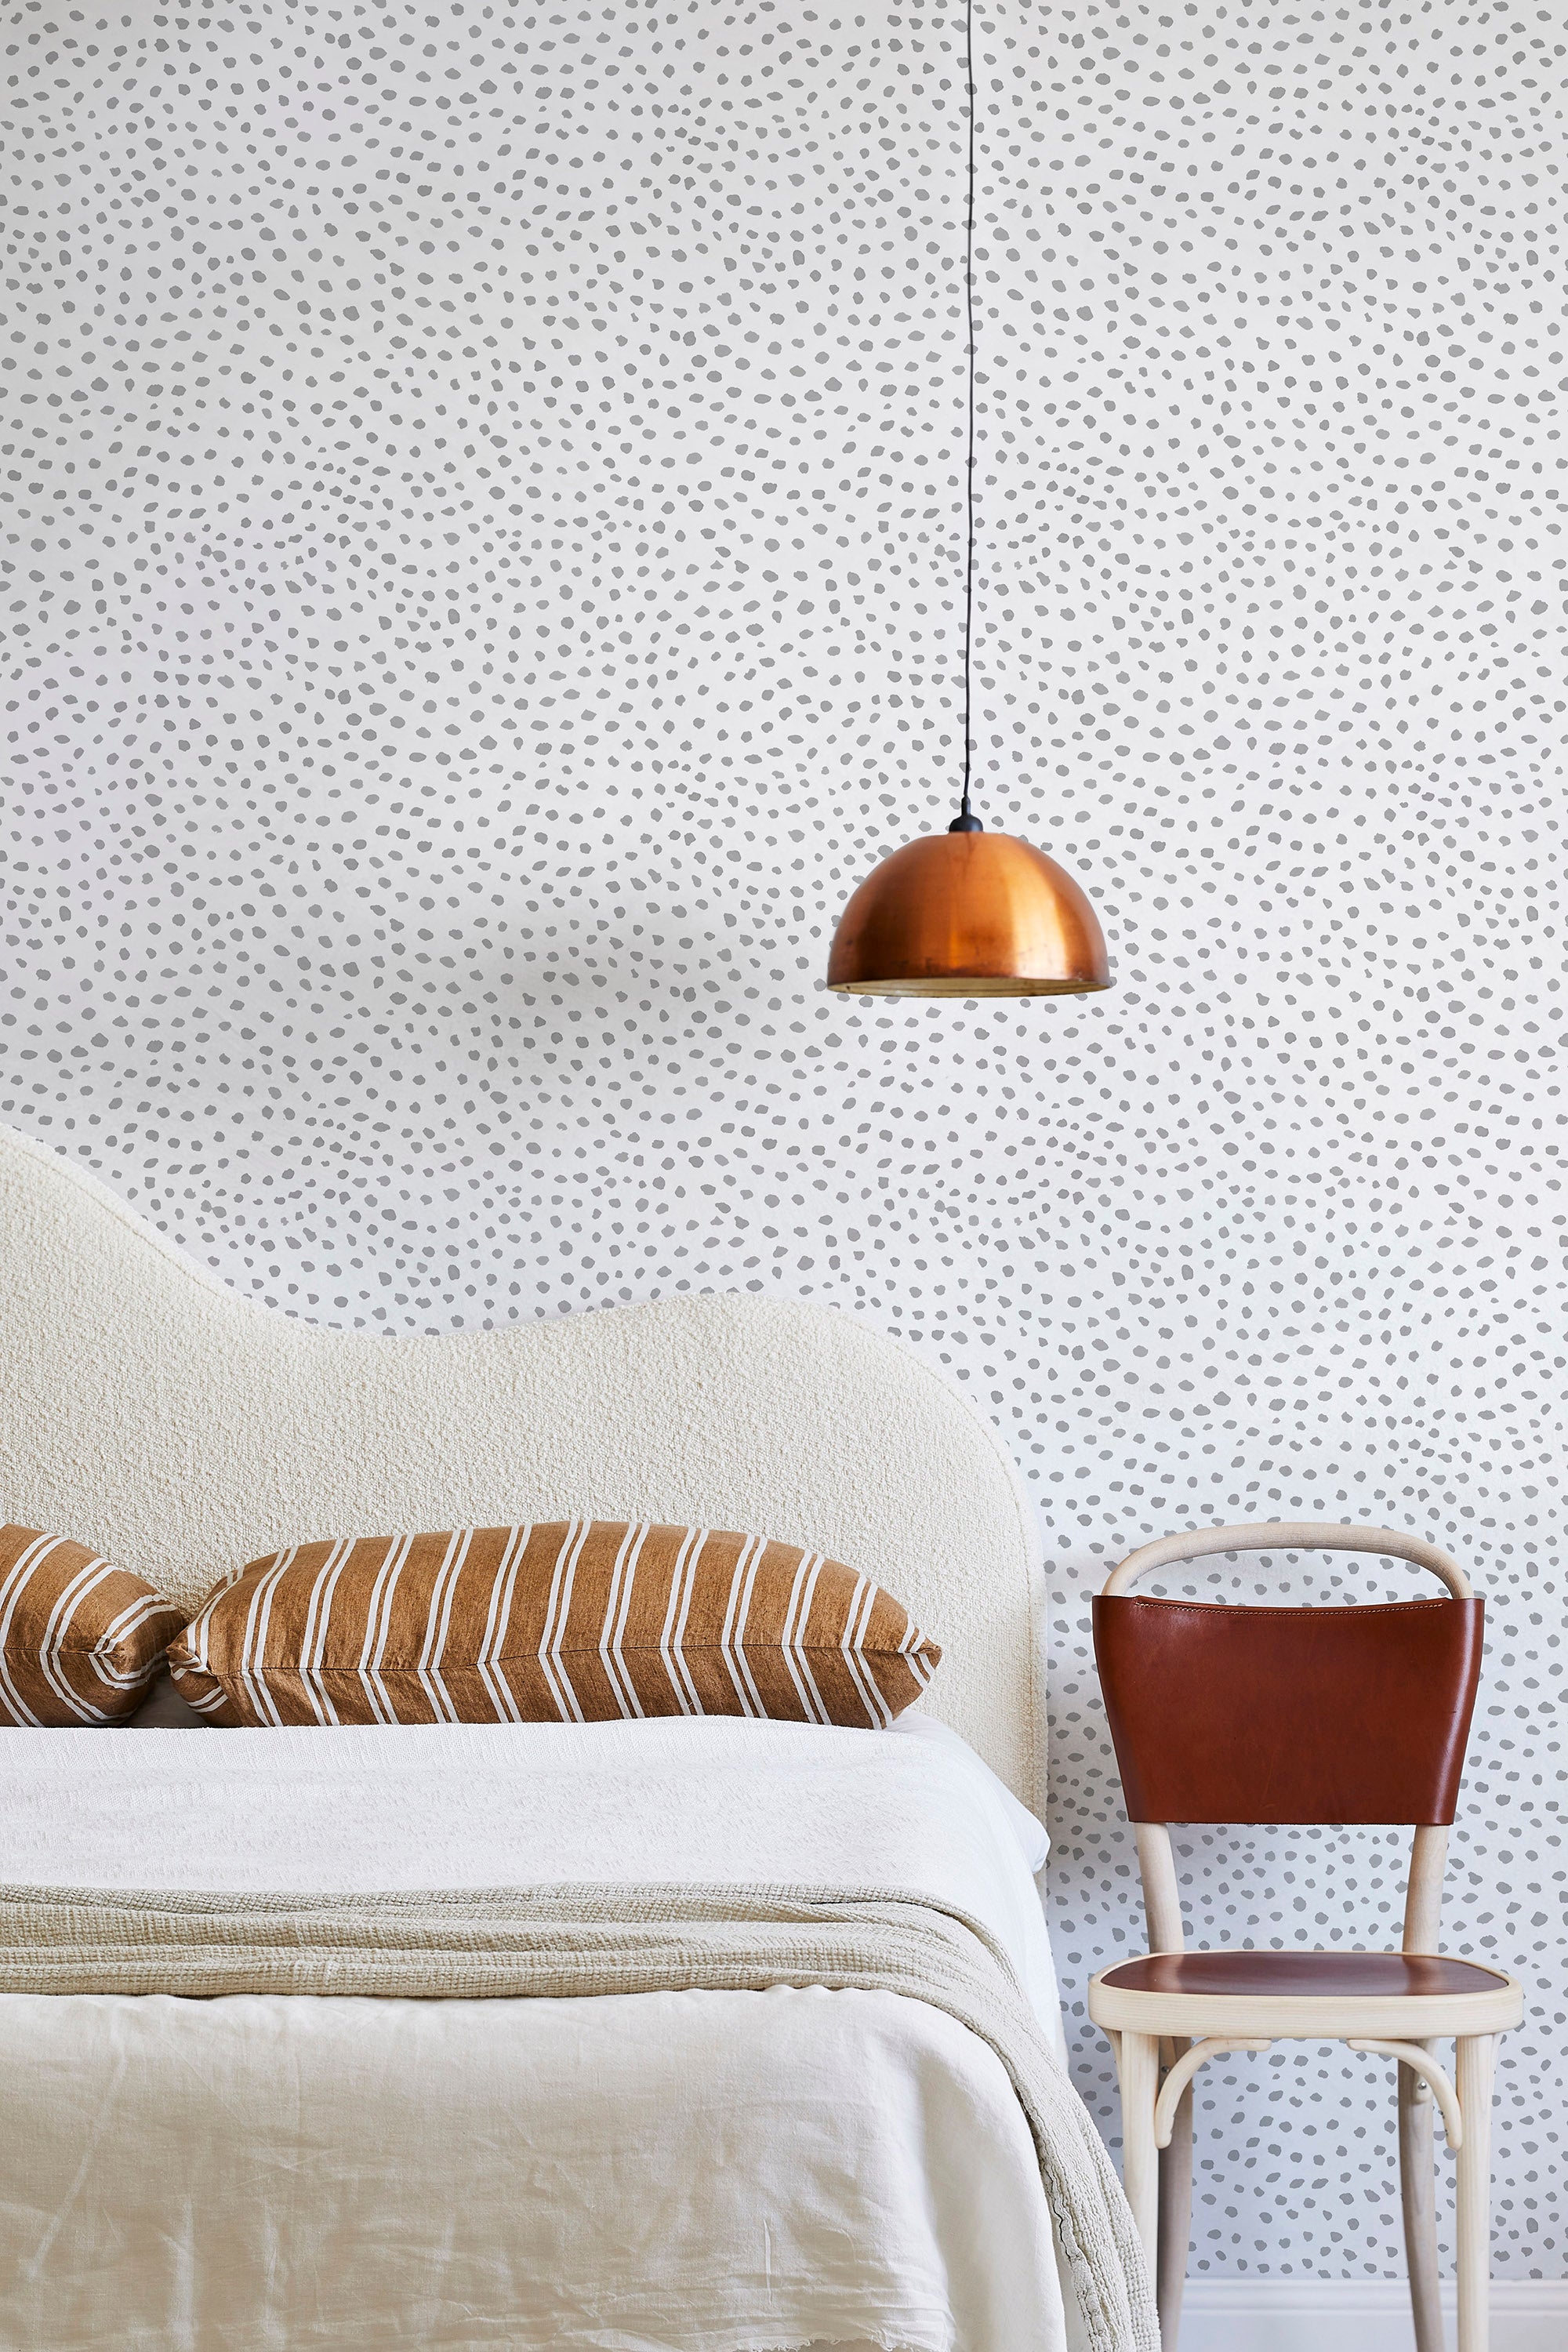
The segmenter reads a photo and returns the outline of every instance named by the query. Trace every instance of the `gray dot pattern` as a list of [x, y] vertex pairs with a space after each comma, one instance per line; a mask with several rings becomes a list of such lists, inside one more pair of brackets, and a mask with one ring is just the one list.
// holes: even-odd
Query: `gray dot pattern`
[[[0, 413], [7, 840], [0, 870], [0, 1114], [100, 1170], [199, 1259], [288, 1312], [374, 1331], [468, 1328], [696, 1288], [773, 1290], [841, 1303], [951, 1367], [1009, 1436], [1044, 1516], [1055, 1612], [1053, 1902], [1077, 2080], [1116, 2138], [1108, 2053], [1082, 2013], [1087, 1975], [1141, 1939], [1131, 1855], [1088, 1649], [1088, 1598], [1111, 1559], [1170, 1528], [1281, 1515], [1394, 1521], [1451, 1544], [1494, 1612], [1448, 1905], [1451, 1943], [1524, 1975], [1531, 2019], [1503, 2049], [1496, 2178], [1499, 2274], [1555, 2277], [1563, 2266], [1562, 1485], [1563, 16], [1550, 6], [1003, 5], [982, 12], [980, 809], [1081, 875], [1107, 921], [1117, 986], [1096, 1001], [974, 1005], [837, 1002], [820, 984], [836, 910], [879, 855], [948, 817], [954, 791], [963, 442], [961, 21], [952, 9], [668, 5], [268, 5], [178, 15], [138, 1], [111, 14], [18, 6], [5, 28]], [[1194, 2271], [1352, 2277], [1400, 2271], [1392, 2078], [1382, 2062], [1278, 2053], [1204, 2076]], [[1403, 1844], [1382, 1832], [1267, 1838], [1184, 1833], [1196, 1913], [1213, 1932], [1284, 1945], [1396, 1936]], [[1191, 1590], [1349, 1591], [1350, 1570], [1266, 1560], [1194, 1570]]]

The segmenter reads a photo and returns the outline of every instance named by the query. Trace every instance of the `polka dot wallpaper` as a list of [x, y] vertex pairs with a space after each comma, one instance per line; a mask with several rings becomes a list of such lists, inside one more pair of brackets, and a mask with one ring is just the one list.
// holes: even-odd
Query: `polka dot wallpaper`
[[[1140, 1935], [1131, 1856], [1088, 1650], [1088, 1597], [1110, 1559], [1155, 1531], [1237, 1518], [1317, 1515], [1414, 1526], [1454, 1547], [1494, 1612], [1448, 1911], [1454, 1943], [1525, 1975], [1531, 2021], [1504, 2047], [1497, 2160], [1499, 2273], [1560, 2276], [1563, 2215], [1563, 16], [1551, 5], [1007, 5], [981, 9], [979, 809], [1067, 862], [1103, 912], [1117, 984], [1085, 1003], [844, 1003], [820, 984], [836, 910], [879, 855], [947, 819], [954, 793], [963, 447], [961, 19], [950, 8], [581, 0], [542, 10], [349, 0], [172, 13], [136, 1], [111, 13], [20, 5], [7, 15], [0, 454], [7, 674], [0, 1114], [104, 1173], [198, 1259], [290, 1313], [377, 1331], [464, 1328], [690, 1288], [765, 1288], [841, 1303], [951, 1367], [1004, 1430], [1033, 1482], [1053, 1567], [1055, 1929], [1079, 2083], [1115, 2137], [1108, 2054], [1082, 2014], [1086, 1975]], [[1390, 2068], [1276, 2053], [1203, 2077], [1194, 2273], [1394, 2274], [1401, 2267]], [[1331, 1944], [1396, 1932], [1401, 1851], [1392, 1835], [1267, 1838], [1184, 1837], [1198, 1915], [1222, 1934]], [[1347, 1590], [1351, 1573], [1264, 1560], [1194, 1573], [1256, 1591]]]

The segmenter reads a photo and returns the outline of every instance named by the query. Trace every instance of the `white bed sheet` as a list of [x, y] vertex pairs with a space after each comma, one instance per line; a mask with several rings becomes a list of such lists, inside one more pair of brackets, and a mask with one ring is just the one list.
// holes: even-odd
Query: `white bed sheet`
[[[999, 2060], [942, 2012], [896, 1996], [782, 1989], [764, 1994], [665, 1994], [563, 2001], [0, 2000], [0, 2344], [48, 2344], [51, 2352], [371, 2352], [574, 2346], [609, 2352], [758, 2352], [830, 2342], [938, 2352], [1058, 2352], [1067, 2339], [1056, 2262], [1032, 2143]], [[917, 1888], [981, 1916], [1008, 1952], [1042, 2017], [1057, 2020], [1049, 1945], [1009, 1800], [971, 1752], [946, 1742], [792, 1726], [689, 1719], [633, 1725], [225, 1732], [12, 1733], [0, 1747], [0, 1877], [42, 1884], [317, 1889], [474, 1885], [524, 1880], [754, 1878]]]

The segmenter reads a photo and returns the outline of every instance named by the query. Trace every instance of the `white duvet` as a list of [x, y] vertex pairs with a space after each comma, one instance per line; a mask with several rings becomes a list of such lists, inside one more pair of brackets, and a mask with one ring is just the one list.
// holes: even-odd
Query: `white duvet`
[[[1036, 2151], [998, 2058], [942, 2012], [889, 1994], [782, 1990], [473, 2002], [0, 1997], [0, 2346], [62, 2352], [454, 2352], [553, 2347], [637, 2352], [777, 2352], [815, 2344], [878, 2346], [890, 2352], [1056, 2352], [1067, 2338]], [[711, 1719], [596, 1726], [0, 1734], [0, 1879], [47, 1884], [322, 1890], [582, 1880], [791, 1880], [919, 1889], [984, 1919], [1058, 2032], [1048, 1945], [1026, 1847], [1041, 1833], [967, 1748], [939, 1734], [887, 1735]]]

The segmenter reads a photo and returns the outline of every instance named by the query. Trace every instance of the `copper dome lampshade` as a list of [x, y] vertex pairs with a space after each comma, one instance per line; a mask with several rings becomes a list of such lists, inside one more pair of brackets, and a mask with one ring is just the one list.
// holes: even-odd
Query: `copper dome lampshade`
[[886, 857], [853, 894], [840, 919], [830, 953], [826, 987], [842, 993], [962, 997], [1077, 993], [1104, 989], [1110, 984], [1109, 962], [1100, 926], [1085, 892], [1058, 863], [1022, 839], [976, 829], [947, 832], [914, 840]]
[[962, 706], [963, 741], [959, 814], [946, 832], [916, 839], [886, 856], [852, 895], [837, 926], [829, 958], [826, 987], [836, 993], [966, 998], [1073, 994], [1102, 990], [1111, 984], [1105, 942], [1094, 908], [1078, 882], [1049, 856], [1015, 835], [986, 833], [971, 810], [973, 607], [976, 563], [975, 458], [976, 425], [974, 274], [975, 108], [973, 0], [966, 0], [967, 187], [964, 280], [967, 324], [966, 558], [963, 582]]

